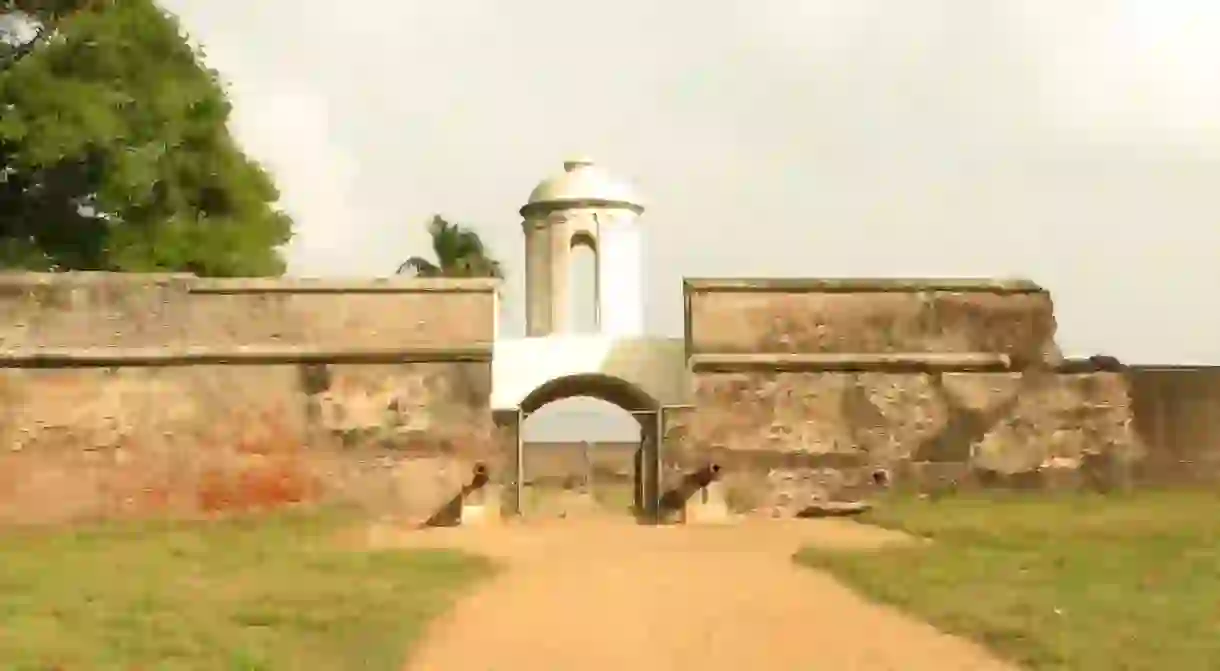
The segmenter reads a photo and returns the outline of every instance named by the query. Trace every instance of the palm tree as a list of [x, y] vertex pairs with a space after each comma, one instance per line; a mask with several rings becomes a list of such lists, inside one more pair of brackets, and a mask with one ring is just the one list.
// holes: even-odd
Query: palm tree
[[479, 235], [472, 230], [461, 225], [451, 223], [439, 215], [434, 215], [428, 225], [436, 262], [417, 256], [407, 259], [397, 270], [398, 274], [410, 272], [419, 277], [483, 277], [503, 279], [503, 272], [500, 262], [491, 257]]

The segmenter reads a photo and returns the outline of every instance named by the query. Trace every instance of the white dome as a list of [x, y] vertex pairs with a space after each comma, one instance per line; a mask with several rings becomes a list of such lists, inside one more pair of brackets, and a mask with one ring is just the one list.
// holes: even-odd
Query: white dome
[[577, 203], [584, 202], [623, 206], [639, 211], [643, 211], [643, 205], [639, 196], [630, 184], [616, 179], [597, 166], [590, 160], [584, 158], [565, 161], [564, 172], [541, 182], [530, 194], [526, 208], [535, 205]]

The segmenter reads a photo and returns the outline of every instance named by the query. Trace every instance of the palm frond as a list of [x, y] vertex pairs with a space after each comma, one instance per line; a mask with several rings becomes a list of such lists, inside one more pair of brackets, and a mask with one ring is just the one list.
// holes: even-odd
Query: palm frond
[[415, 276], [420, 277], [438, 277], [442, 275], [442, 271], [440, 267], [428, 260], [421, 257], [416, 256], [408, 259], [400, 265], [395, 274], [403, 274], [409, 272]]
[[503, 270], [499, 261], [491, 257], [481, 237], [473, 230], [458, 224], [451, 223], [439, 215], [434, 215], [428, 223], [428, 229], [436, 262], [413, 256], [398, 269], [400, 273], [410, 269], [418, 277], [485, 277], [503, 279]]

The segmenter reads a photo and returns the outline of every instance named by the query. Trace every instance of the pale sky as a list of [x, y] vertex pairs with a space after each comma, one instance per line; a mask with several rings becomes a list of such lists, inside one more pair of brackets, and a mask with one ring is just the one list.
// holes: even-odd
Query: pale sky
[[564, 158], [581, 153], [634, 182], [646, 194], [648, 325], [655, 334], [680, 335], [682, 276], [1027, 276], [1050, 288], [1056, 301], [1060, 343], [1068, 354], [1108, 353], [1135, 362], [1220, 363], [1220, 314], [1211, 288], [1220, 288], [1220, 4], [1212, 0], [617, 0], [611, 3], [576, 0], [364, 0], [345, 13], [339, 3], [316, 0], [260, 0], [256, 3], [165, 0], [231, 86], [235, 131], [250, 153], [272, 169], [299, 228], [289, 256], [293, 275], [384, 275], [404, 258], [428, 251], [423, 223], [433, 211], [475, 227], [509, 267], [504, 330], [520, 331], [523, 242], [517, 210], [537, 181], [558, 171]]

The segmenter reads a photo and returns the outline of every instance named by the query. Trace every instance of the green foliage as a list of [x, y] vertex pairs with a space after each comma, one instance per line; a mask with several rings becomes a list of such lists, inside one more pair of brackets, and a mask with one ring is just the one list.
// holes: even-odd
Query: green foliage
[[433, 250], [437, 263], [418, 256], [412, 257], [399, 267], [398, 273], [411, 272], [420, 277], [467, 277], [504, 278], [501, 263], [492, 257], [477, 233], [461, 225], [452, 223], [435, 214], [429, 223], [429, 233], [431, 237]]
[[217, 276], [281, 274], [285, 267], [278, 248], [291, 238], [291, 220], [274, 206], [279, 194], [268, 174], [243, 154], [226, 127], [230, 108], [216, 73], [203, 67], [175, 20], [150, 0], [27, 0], [16, 5], [42, 31], [18, 54], [10, 43], [7, 56], [0, 54], [0, 267], [52, 270], [178, 271]]

